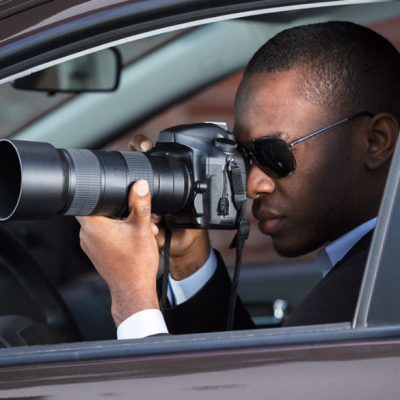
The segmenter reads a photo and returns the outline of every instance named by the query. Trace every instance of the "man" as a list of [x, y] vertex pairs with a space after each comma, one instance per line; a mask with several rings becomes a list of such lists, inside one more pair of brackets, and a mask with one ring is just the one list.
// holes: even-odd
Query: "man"
[[[253, 213], [259, 221], [259, 230], [272, 237], [274, 247], [279, 254], [290, 257], [298, 256], [323, 247], [317, 258], [325, 277], [290, 318], [288, 325], [340, 322], [352, 319], [371, 237], [399, 129], [400, 113], [400, 56], [388, 41], [366, 28], [345, 22], [330, 22], [294, 28], [280, 33], [269, 41], [255, 54], [247, 67], [236, 97], [234, 132], [239, 144], [247, 151], [252, 162], [248, 177], [247, 194], [253, 201]], [[81, 217], [81, 244], [111, 289], [112, 312], [120, 338], [138, 337], [167, 332], [159, 307], [156, 291], [156, 277], [159, 260], [158, 248], [163, 246], [157, 226], [151, 222], [149, 186], [144, 180], [134, 183], [129, 199], [131, 213], [125, 221], [118, 221], [100, 217]], [[174, 231], [171, 252], [171, 307], [163, 313], [171, 333], [196, 332], [225, 329], [230, 283], [222, 261], [210, 248], [206, 231]], [[235, 329], [252, 327], [251, 321], [239, 301], [237, 308]], [[136, 146], [147, 144], [136, 138]]]

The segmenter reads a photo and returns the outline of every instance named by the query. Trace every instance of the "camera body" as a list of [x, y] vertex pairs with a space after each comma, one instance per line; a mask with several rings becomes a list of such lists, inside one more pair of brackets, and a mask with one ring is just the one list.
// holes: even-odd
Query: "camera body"
[[245, 203], [246, 162], [235, 141], [233, 134], [213, 122], [172, 127], [161, 132], [154, 148], [148, 152], [93, 151], [86, 149], [58, 149], [47, 143], [0, 139], [0, 190], [2, 194], [0, 205], [0, 222], [12, 219], [43, 219], [56, 214], [69, 215], [102, 215], [110, 217], [122, 217], [128, 214], [128, 193], [133, 183], [139, 179], [146, 179], [149, 183], [152, 200], [152, 212], [161, 215], [165, 226], [188, 228], [221, 229], [235, 229], [237, 224], [237, 204]]
[[192, 184], [191, 194], [186, 205], [179, 213], [173, 214], [165, 213], [164, 222], [167, 226], [187, 228], [222, 229], [236, 229], [237, 212], [234, 202], [234, 196], [230, 168], [234, 164], [239, 168], [244, 188], [246, 184], [247, 168], [245, 159], [239, 149], [233, 134], [228, 131], [224, 124], [208, 123], [198, 123], [200, 124], [183, 125], [172, 127], [162, 131], [154, 148], [146, 154], [149, 158], [158, 157], [172, 157], [179, 160], [186, 165], [189, 171]]

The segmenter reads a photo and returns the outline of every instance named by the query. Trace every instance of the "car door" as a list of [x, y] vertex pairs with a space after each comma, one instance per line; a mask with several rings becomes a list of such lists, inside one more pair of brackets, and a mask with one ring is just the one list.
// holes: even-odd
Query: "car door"
[[[399, 235], [398, 223], [400, 210], [399, 194], [400, 148], [394, 159], [373, 242], [356, 315], [352, 323], [189, 335], [156, 337], [118, 342], [114, 340], [1, 349], [0, 356], [0, 398], [69, 398], [73, 396], [86, 398], [109, 397], [125, 398], [137, 396], [151, 398], [162, 395], [176, 399], [206, 395], [218, 398], [251, 396], [255, 398], [270, 396], [276, 398], [321, 396], [323, 392], [326, 398], [349, 397], [375, 398], [380, 395], [390, 399], [396, 395], [399, 351], [398, 304], [396, 260], [398, 256], [397, 239]], [[144, 35], [147, 30], [167, 29], [167, 25], [187, 24], [188, 29], [208, 18], [220, 18], [230, 13], [247, 17], [256, 13], [278, 13], [274, 24], [278, 24], [303, 7], [313, 15], [312, 8], [326, 6], [325, 2], [305, 5], [300, 2], [291, 2], [278, 8], [279, 3], [270, 1], [244, 2], [224, 2], [219, 6], [204, 2], [186, 2], [181, 8], [176, 1], [164, 7], [156, 2], [109, 2], [105, 8], [93, 10], [86, 15], [69, 15], [62, 25], [56, 13], [49, 32], [49, 46], [41, 51], [25, 53], [29, 46], [40, 50], [40, 34], [47, 31], [38, 23], [31, 37], [23, 29], [16, 38], [21, 37], [20, 41], [6, 40], [2, 77], [17, 73], [60, 57], [130, 35]], [[275, 285], [285, 274], [294, 272], [291, 268], [279, 270], [271, 268], [261, 279], [257, 271], [244, 282], [243, 293], [246, 300], [258, 307], [265, 302], [262, 288]], [[20, 132], [18, 137], [25, 138], [38, 133], [49, 139], [54, 127], [41, 130], [45, 121], [37, 120], [38, 124]], [[89, 144], [90, 135], [83, 137], [77, 125], [73, 130], [83, 141], [74, 143], [78, 146]], [[68, 32], [72, 43], [65, 43], [60, 39]], [[84, 101], [69, 105], [75, 112]], [[61, 135], [60, 140], [71, 141], [71, 135]], [[15, 62], [17, 54], [26, 54], [25, 58]], [[105, 32], [99, 33], [100, 25]], [[104, 139], [110, 131], [105, 130]], [[259, 282], [256, 290], [253, 285]]]

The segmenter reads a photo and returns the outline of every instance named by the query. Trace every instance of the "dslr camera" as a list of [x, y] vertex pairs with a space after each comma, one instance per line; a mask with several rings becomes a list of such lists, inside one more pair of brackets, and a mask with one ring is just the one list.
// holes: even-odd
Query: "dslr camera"
[[247, 163], [232, 134], [227, 129], [216, 123], [199, 123], [172, 127], [162, 131], [154, 148], [147, 153], [116, 151], [94, 151], [86, 149], [57, 149], [48, 143], [8, 140], [0, 140], [0, 221], [15, 219], [43, 219], [56, 214], [69, 215], [100, 215], [119, 218], [128, 214], [127, 198], [131, 185], [140, 178], [148, 181], [152, 198], [152, 212], [164, 216], [162, 225], [171, 227], [217, 229], [237, 229], [239, 204], [243, 205], [246, 200], [245, 189], [246, 185]]

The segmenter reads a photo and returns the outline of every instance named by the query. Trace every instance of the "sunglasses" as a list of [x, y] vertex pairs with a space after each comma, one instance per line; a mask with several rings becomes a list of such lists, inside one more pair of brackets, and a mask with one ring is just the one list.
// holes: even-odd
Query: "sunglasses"
[[369, 112], [359, 112], [327, 126], [312, 132], [304, 136], [289, 143], [279, 138], [270, 138], [266, 137], [253, 140], [246, 146], [244, 147], [244, 151], [248, 158], [251, 164], [253, 163], [259, 167], [264, 173], [274, 179], [286, 177], [293, 173], [296, 168], [296, 161], [292, 150], [295, 146], [319, 135], [329, 130], [356, 118], [363, 117], [368, 117], [372, 118], [373, 114]]

